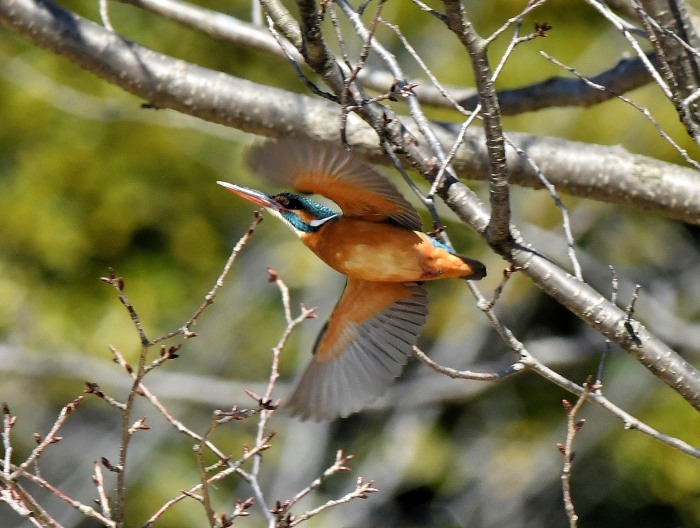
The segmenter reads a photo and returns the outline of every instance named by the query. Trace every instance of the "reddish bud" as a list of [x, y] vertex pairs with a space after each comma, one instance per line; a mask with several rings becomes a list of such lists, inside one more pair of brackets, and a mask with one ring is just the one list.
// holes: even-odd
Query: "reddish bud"
[[268, 278], [269, 282], [276, 282], [279, 278], [277, 271], [270, 267], [267, 267]]
[[94, 394], [100, 398], [104, 398], [104, 394], [97, 383], [91, 382], [86, 381], [85, 384], [87, 388], [84, 391], [85, 393], [90, 394]]
[[108, 470], [112, 472], [118, 473], [120, 472], [120, 468], [111, 464], [109, 460], [105, 457], [101, 457], [100, 461], [103, 466]]

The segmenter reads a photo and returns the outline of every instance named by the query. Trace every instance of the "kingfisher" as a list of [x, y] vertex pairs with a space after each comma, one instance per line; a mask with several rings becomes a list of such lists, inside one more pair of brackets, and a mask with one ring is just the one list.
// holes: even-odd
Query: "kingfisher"
[[[391, 182], [342, 146], [301, 139], [289, 138], [268, 142], [252, 149], [247, 158], [250, 168], [265, 181], [300, 193], [283, 192], [271, 195], [254, 189], [221, 181], [216, 182], [230, 191], [264, 208], [290, 228], [323, 262], [348, 278], [341, 297], [315, 341], [313, 356], [285, 405], [292, 415], [317, 421], [345, 417], [360, 410], [386, 391], [394, 379], [400, 375], [424, 326], [428, 312], [424, 281], [448, 278], [478, 280], [486, 276], [486, 268], [481, 262], [458, 254], [424, 232], [419, 214]], [[322, 195], [336, 204], [342, 212], [327, 207], [309, 198], [310, 194]]]

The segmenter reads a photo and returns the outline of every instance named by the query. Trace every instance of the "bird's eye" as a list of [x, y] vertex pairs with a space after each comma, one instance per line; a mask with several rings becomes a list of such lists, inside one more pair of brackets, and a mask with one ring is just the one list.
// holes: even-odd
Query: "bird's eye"
[[278, 203], [284, 207], [288, 207], [290, 202], [290, 201], [287, 197], [283, 196], [276, 196], [275, 199]]

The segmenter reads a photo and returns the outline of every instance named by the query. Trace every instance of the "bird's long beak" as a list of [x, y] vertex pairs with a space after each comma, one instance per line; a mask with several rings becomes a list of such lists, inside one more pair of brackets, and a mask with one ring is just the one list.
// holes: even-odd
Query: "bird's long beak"
[[217, 183], [232, 192], [246, 199], [251, 202], [272, 210], [279, 211], [281, 208], [280, 204], [270, 196], [260, 191], [246, 187], [233, 184], [221, 181], [217, 181]]

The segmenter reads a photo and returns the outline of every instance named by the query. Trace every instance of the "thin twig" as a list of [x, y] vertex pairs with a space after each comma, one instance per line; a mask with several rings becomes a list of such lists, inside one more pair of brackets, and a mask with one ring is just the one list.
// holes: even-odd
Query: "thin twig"
[[94, 464], [94, 468], [93, 483], [95, 484], [98, 494], [98, 501], [102, 510], [102, 515], [107, 518], [111, 519], [112, 518], [109, 500], [106, 494], [104, 484], [104, 478], [102, 469], [102, 465], [98, 460]]
[[[237, 460], [225, 469], [206, 479], [206, 483], [209, 485], [216, 483], [234, 473], [238, 472], [243, 464], [263, 451], [270, 447], [269, 441], [274, 434], [270, 434], [263, 438], [262, 442], [257, 444], [251, 449], [246, 450], [241, 458]], [[190, 498], [195, 494], [202, 489], [203, 484], [201, 482], [188, 490], [182, 491], [179, 495], [168, 501], [155, 513], [151, 516], [143, 526], [143, 528], [149, 528], [168, 510], [173, 506], [186, 498]]]
[[579, 281], [583, 281], [583, 274], [582, 269], [577, 257], [575, 243], [571, 226], [570, 216], [568, 210], [562, 201], [555, 187], [544, 174], [537, 163], [526, 152], [511, 141], [507, 134], [504, 134], [504, 138], [508, 145], [512, 147], [516, 152], [532, 169], [538, 179], [547, 190], [555, 205], [560, 211], [562, 219], [562, 225], [567, 246], [567, 253], [573, 269], [573, 274]]
[[616, 98], [631, 106], [646, 118], [652, 125], [663, 139], [670, 144], [673, 149], [680, 154], [685, 161], [696, 169], [700, 171], [700, 164], [689, 155], [688, 151], [680, 146], [662, 127], [656, 120], [647, 108], [636, 103], [631, 99], [621, 94], [615, 92], [604, 86], [594, 82], [580, 73], [574, 68], [566, 65], [545, 52], [540, 50], [540, 55], [556, 65], [564, 69], [578, 78], [588, 86], [596, 90], [609, 93]]
[[[337, 3], [351, 22], [356, 33], [365, 41], [371, 42], [372, 48], [383, 61], [399, 84], [400, 89], [405, 82], [406, 77], [394, 55], [387, 50], [384, 46], [373, 40], [367, 39], [369, 32], [362, 22], [360, 18], [346, 0], [338, 0]], [[431, 150], [439, 162], [444, 162], [445, 156], [441, 144], [425, 116], [416, 97], [408, 97], [406, 98], [411, 116], [419, 130], [430, 146]], [[449, 173], [454, 176], [453, 172]]]
[[309, 89], [314, 94], [333, 102], [339, 102], [338, 98], [332, 94], [322, 90], [305, 75], [299, 63], [294, 55], [287, 48], [284, 41], [282, 41], [274, 26], [274, 22], [270, 16], [267, 16], [268, 28], [271, 33], [279, 45], [284, 54], [294, 70], [297, 76]]
[[257, 227], [263, 221], [263, 216], [259, 211], [255, 211], [253, 220], [245, 234], [240, 238], [233, 248], [231, 253], [222, 271], [211, 290], [206, 295], [203, 302], [188, 321], [183, 326], [178, 329], [153, 340], [153, 344], [166, 340], [181, 334], [187, 339], [196, 336], [190, 329], [206, 309], [209, 306], [213, 303], [218, 290], [222, 287], [227, 276], [241, 251], [247, 243]]
[[528, 14], [538, 8], [546, 2], [546, 0], [537, 0], [535, 1], [530, 1], [522, 11], [509, 19], [499, 28], [490, 35], [486, 40], [486, 44], [489, 45], [492, 43], [511, 26], [516, 26], [515, 34], [517, 34], [524, 18]]
[[109, 0], [99, 0], [98, 5], [99, 3], [99, 10], [100, 18], [102, 22], [104, 27], [109, 31], [114, 32], [114, 29], [111, 23], [109, 15], [109, 6], [108, 4]]
[[127, 310], [137, 330], [141, 343], [142, 347], [148, 347], [153, 344], [146, 336], [140, 318], [132, 305], [124, 293], [125, 283], [123, 278], [117, 276], [114, 270], [110, 267], [108, 270], [108, 276], [99, 278], [104, 282], [113, 286], [117, 292], [120, 301]]
[[[486, 300], [472, 281], [467, 281], [468, 285], [477, 302], [477, 306], [483, 311], [496, 331], [504, 342], [519, 358], [517, 365], [522, 365], [522, 369], [531, 370], [542, 377], [567, 391], [579, 396], [583, 393], [585, 389], [546, 366], [529, 353], [523, 343], [519, 341], [509, 328], [503, 324], [493, 310], [491, 305]], [[621, 420], [625, 429], [638, 431], [668, 446], [692, 457], [700, 459], [700, 449], [693, 446], [679, 439], [663, 433], [642, 422], [610, 401], [598, 390], [588, 395], [588, 400], [597, 404], [614, 416]], [[628, 313], [634, 311], [634, 303], [630, 302], [632, 308], [628, 308]], [[634, 330], [630, 321], [629, 326]]]
[[[341, 98], [340, 102], [342, 111], [340, 128], [341, 132], [341, 139], [343, 144], [347, 145], [346, 130], [347, 117], [350, 110], [349, 102], [352, 98], [351, 86], [355, 83], [357, 76], [364, 67], [374, 40], [374, 34], [376, 30], [382, 9], [386, 0], [378, 0], [374, 16], [372, 18], [369, 29], [364, 39], [361, 51], [357, 62], [355, 66], [351, 68], [350, 74], [344, 80], [344, 88], [341, 94]], [[339, 42], [343, 43], [342, 36], [337, 25], [334, 20], [334, 25], [338, 31], [339, 37]], [[334, 9], [330, 10], [334, 15]], [[344, 51], [346, 58], [348, 56]]]
[[573, 442], [575, 437], [585, 423], [585, 420], [577, 420], [577, 416], [588, 396], [593, 391], [598, 390], [599, 387], [592, 385], [590, 378], [583, 385], [583, 391], [580, 395], [575, 405], [572, 406], [568, 400], [562, 400], [563, 406], [567, 414], [567, 433], [565, 443], [557, 443], [557, 447], [563, 456], [564, 462], [561, 474], [561, 478], [564, 504], [568, 519], [570, 528], [576, 528], [578, 520], [571, 494], [571, 490], [570, 481], [572, 464], [575, 454], [573, 450]]
[[13, 449], [11, 438], [12, 429], [16, 422], [17, 418], [11, 412], [7, 402], [2, 402], [3, 414], [3, 424], [2, 439], [4, 452], [3, 471], [3, 475], [8, 481], [12, 480], [10, 468], [11, 464]]
[[194, 450], [197, 461], [199, 467], [201, 480], [200, 481], [202, 494], [201, 497], [201, 502], [205, 510], [207, 519], [209, 523], [210, 528], [217, 528], [216, 515], [211, 504], [210, 489], [209, 483], [207, 481], [207, 468], [204, 459], [203, 450], [204, 444], [199, 444], [195, 445]]
[[331, 500], [316, 508], [308, 511], [296, 518], [293, 518], [288, 525], [291, 528], [307, 520], [332, 507], [349, 502], [352, 500], [357, 498], [366, 499], [369, 494], [379, 491], [373, 487], [374, 481], [363, 482], [362, 477], [358, 477], [356, 484], [356, 489], [340, 498]]
[[344, 455], [342, 450], [337, 450], [336, 455], [335, 462], [318, 477], [306, 487], [300, 491], [291, 499], [285, 502], [286, 509], [289, 510], [304, 497], [313, 491], [319, 488], [325, 480], [339, 472], [348, 472], [352, 470], [346, 464], [354, 457], [351, 455]]
[[[597, 404], [614, 416], [621, 420], [625, 429], [638, 431], [668, 446], [694, 458], [700, 459], [700, 450], [679, 439], [663, 433], [644, 423], [611, 402], [598, 391], [587, 394], [587, 400]], [[554, 371], [540, 362], [523, 349], [520, 360], [525, 366], [544, 378], [567, 391], [579, 396], [584, 392], [585, 388], [575, 383]]]
[[595, 9], [615, 27], [625, 38], [632, 47], [643, 64], [656, 83], [668, 99], [673, 101], [673, 96], [672, 92], [634, 37], [633, 32], [625, 22], [606, 5], [598, 0], [584, 0]]
[[[272, 402], [272, 395], [276, 382], [279, 377], [279, 359], [282, 351], [295, 327], [305, 320], [315, 317], [315, 308], [307, 308], [301, 304], [299, 315], [292, 319], [289, 292], [288, 288], [274, 269], [268, 268], [268, 272], [271, 282], [274, 282], [280, 291], [287, 325], [272, 353], [272, 361], [268, 381], [264, 395], [258, 398], [259, 404], [266, 408], [261, 411], [258, 421], [256, 436], [256, 444], [261, 443], [264, 437], [268, 421], [278, 404]], [[257, 501], [261, 507], [270, 526], [274, 526], [275, 518], [269, 510], [265, 507], [266, 501], [258, 481], [262, 460], [261, 455], [256, 455], [252, 461], [252, 468], [246, 478], [253, 489]]]
[[[101, 514], [93, 508], [70, 497], [44, 479], [43, 477], [29, 471], [23, 471], [22, 476], [48, 491], [53, 495], [71, 506], [80, 512], [83, 516], [95, 519], [103, 525], [110, 528], [116, 527], [115, 521]], [[57, 523], [48, 525], [60, 528]], [[13, 465], [13, 469], [19, 469]]]
[[[10, 506], [16, 512], [21, 516], [29, 519], [32, 524], [40, 528], [63, 528], [38, 502], [38, 501], [17, 482], [7, 483], [7, 487], [0, 495]], [[4, 480], [4, 477], [0, 477], [0, 480]]]
[[146, 374], [145, 367], [146, 358], [149, 348], [148, 346], [143, 346], [139, 354], [137, 368], [134, 373], [132, 385], [127, 397], [124, 409], [122, 411], [122, 429], [118, 460], [118, 465], [115, 469], [117, 482], [116, 489], [115, 519], [117, 528], [124, 527], [126, 519], [125, 515], [126, 497], [127, 493], [126, 484], [126, 468], [128, 452], [133, 434], [131, 427], [131, 417], [137, 394], [137, 391], [143, 377]]
[[496, 304], [500, 298], [506, 285], [509, 281], [512, 276], [522, 268], [512, 265], [511, 265], [503, 270], [501, 282], [499, 284], [495, 289], [492, 298], [481, 306], [481, 310], [491, 310]]
[[[85, 381], [86, 389], [83, 391], [87, 394], [93, 394], [102, 399], [110, 405], [122, 412], [125, 408], [125, 404], [116, 400], [116, 399], [105, 393], [97, 383]], [[108, 345], [108, 347], [115, 357], [115, 359], [119, 365], [129, 372], [131, 371], [131, 367], [124, 359], [120, 352], [112, 345]]]
[[453, 379], [463, 379], [481, 381], [497, 381], [514, 374], [522, 372], [526, 369], [522, 363], [517, 362], [505, 368], [495, 372], [485, 372], [463, 371], [454, 369], [438, 364], [431, 359], [419, 348], [414, 346], [412, 351], [413, 356], [437, 372], [445, 375]]
[[[611, 349], [611, 342], [609, 338], [605, 338], [604, 347], [599, 362], [596, 379], [596, 385], [602, 386], [602, 381], [604, 366]], [[617, 273], [614, 267], [610, 264], [609, 268], [611, 272], [611, 298], [610, 296], [611, 303], [616, 304], [619, 286], [619, 282]]]
[[16, 480], [24, 474], [28, 467], [36, 463], [48, 445], [55, 443], [57, 434], [59, 430], [65, 423], [67, 419], [81, 402], [84, 397], [80, 396], [64, 406], [61, 410], [57, 419], [50, 430], [34, 449], [24, 462], [17, 467], [16, 471], [9, 475], [10, 480]]

